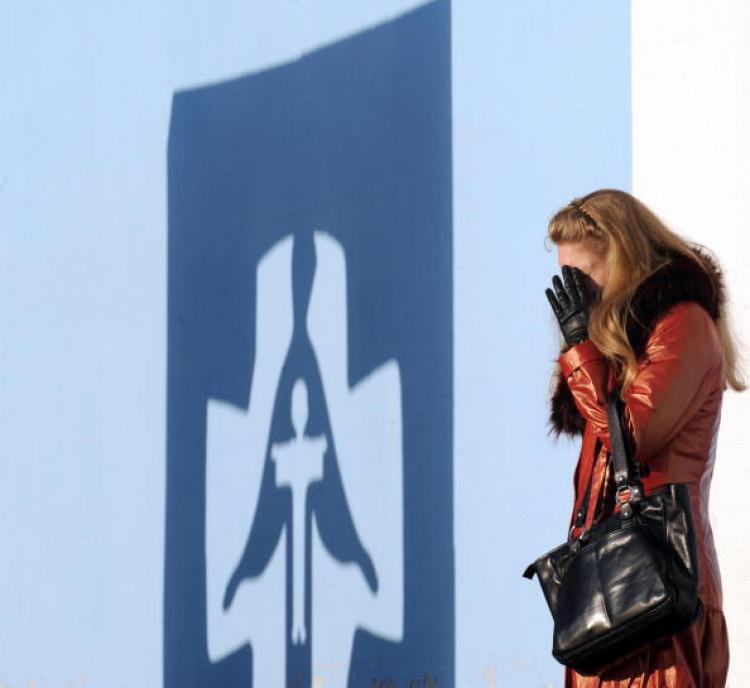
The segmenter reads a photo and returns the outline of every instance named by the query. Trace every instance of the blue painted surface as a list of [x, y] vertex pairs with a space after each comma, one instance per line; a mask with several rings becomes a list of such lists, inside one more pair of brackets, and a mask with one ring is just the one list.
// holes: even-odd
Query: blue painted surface
[[[210, 686], [264, 685], [262, 676], [252, 676], [255, 649], [246, 646], [213, 663], [208, 657], [206, 595], [206, 406], [212, 398], [246, 409], [254, 382], [255, 302], [254, 277], [260, 258], [286, 237], [292, 237], [293, 333], [281, 374], [268, 437], [268, 447], [292, 438], [291, 386], [301, 377], [307, 386], [310, 410], [305, 435], [327, 438], [323, 480], [311, 485], [307, 496], [306, 535], [314, 514], [329, 553], [338, 561], [358, 567], [373, 592], [378, 591], [379, 573], [358, 533], [338, 470], [336, 446], [318, 365], [304, 325], [317, 258], [313, 232], [321, 228], [343, 248], [347, 267], [349, 385], [354, 386], [385, 361], [394, 360], [399, 366], [403, 431], [403, 537], [404, 583], [403, 640], [391, 643], [361, 628], [354, 639], [348, 686], [372, 685], [374, 680], [404, 685], [429, 676], [441, 685], [453, 684], [454, 646], [452, 463], [452, 324], [450, 19], [448, 3], [440, 1], [284, 66], [209, 87], [176, 93], [172, 107], [168, 160], [169, 189], [168, 406], [164, 642], [164, 674], [166, 687]], [[263, 572], [283, 529], [291, 530], [290, 492], [276, 487], [274, 465], [268, 454], [247, 459], [265, 462], [259, 501], [244, 555], [226, 592], [229, 604], [240, 580], [257, 578]], [[311, 686], [311, 642], [286, 644], [286, 674], [288, 685]], [[286, 539], [287, 631], [291, 627], [292, 574], [290, 539]], [[306, 566], [305, 590], [310, 591], [315, 571]], [[304, 616], [310, 626], [310, 594]], [[311, 560], [308, 536], [305, 558]]]

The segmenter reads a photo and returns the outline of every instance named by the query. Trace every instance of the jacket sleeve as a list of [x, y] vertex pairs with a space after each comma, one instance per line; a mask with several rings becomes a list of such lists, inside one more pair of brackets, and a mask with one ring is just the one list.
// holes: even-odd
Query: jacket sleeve
[[[639, 361], [637, 374], [623, 398], [625, 402], [624, 421], [635, 444], [635, 460], [646, 461], [657, 454], [689, 420], [686, 413], [699, 395], [707, 393], [703, 384], [708, 373], [721, 362], [721, 348], [715, 324], [706, 310], [695, 302], [680, 302], [668, 310], [655, 325], [648, 339], [644, 354]], [[609, 363], [590, 339], [562, 352], [558, 360], [577, 407], [609, 452], [610, 446], [605, 397], [611, 376]]]

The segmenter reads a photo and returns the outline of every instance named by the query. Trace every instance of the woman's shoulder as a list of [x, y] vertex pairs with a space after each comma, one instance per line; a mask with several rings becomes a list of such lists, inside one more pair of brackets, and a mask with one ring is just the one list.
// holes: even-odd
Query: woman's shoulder
[[656, 321], [654, 328], [678, 327], [692, 331], [694, 327], [696, 336], [702, 332], [716, 332], [717, 328], [714, 320], [704, 305], [693, 300], [683, 300], [673, 304], [664, 311]]
[[696, 301], [679, 301], [668, 308], [656, 322], [650, 334], [646, 347], [646, 353], [651, 357], [660, 350], [666, 348], [703, 358], [708, 361], [721, 360], [722, 348], [717, 324], [704, 306]]

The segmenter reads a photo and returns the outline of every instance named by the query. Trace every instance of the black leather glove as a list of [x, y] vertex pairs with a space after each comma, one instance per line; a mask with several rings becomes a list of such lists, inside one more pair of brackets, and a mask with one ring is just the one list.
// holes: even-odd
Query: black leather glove
[[557, 274], [553, 276], [552, 280], [555, 291], [547, 288], [545, 292], [568, 345], [572, 345], [588, 339], [588, 329], [590, 300], [589, 291], [586, 286], [584, 273], [577, 269], [563, 264], [562, 269], [563, 282]]

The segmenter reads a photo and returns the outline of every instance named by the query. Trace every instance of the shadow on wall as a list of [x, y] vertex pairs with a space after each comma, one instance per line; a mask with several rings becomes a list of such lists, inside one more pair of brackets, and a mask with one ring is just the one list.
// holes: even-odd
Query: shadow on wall
[[164, 622], [165, 687], [204, 686], [451, 686], [454, 681], [454, 600], [452, 512], [452, 334], [450, 17], [448, 3], [441, 0], [277, 69], [174, 95], [169, 140], [167, 491]]

